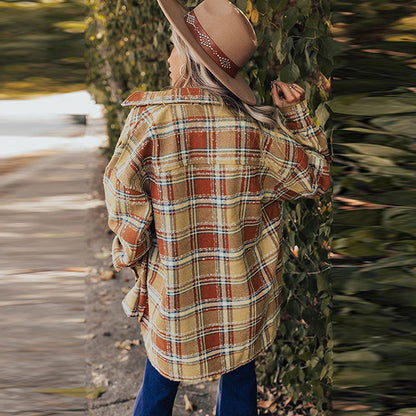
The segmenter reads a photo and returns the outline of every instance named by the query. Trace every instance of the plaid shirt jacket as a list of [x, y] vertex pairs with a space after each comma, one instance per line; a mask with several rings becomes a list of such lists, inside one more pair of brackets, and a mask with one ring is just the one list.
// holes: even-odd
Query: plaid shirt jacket
[[273, 343], [280, 322], [282, 255], [281, 202], [288, 199], [312, 198], [323, 194], [331, 185], [329, 152], [323, 131], [309, 114], [307, 100], [280, 109], [289, 132], [262, 126], [244, 114], [234, 115], [218, 98], [199, 88], [181, 88], [161, 91], [134, 92], [122, 105], [132, 107], [103, 178], [109, 226], [115, 235], [112, 246], [113, 263], [116, 270], [131, 268], [135, 274], [136, 284], [122, 301], [126, 315], [138, 317], [148, 358], [162, 375], [172, 380], [196, 383], [232, 370], [250, 361]]

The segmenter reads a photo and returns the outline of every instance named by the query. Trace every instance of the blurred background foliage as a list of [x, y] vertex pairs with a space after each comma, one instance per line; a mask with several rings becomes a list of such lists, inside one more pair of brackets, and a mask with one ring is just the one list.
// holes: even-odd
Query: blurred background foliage
[[23, 98], [34, 95], [77, 91], [85, 89], [86, 68], [84, 55], [85, 51], [84, 33], [86, 24], [85, 19], [87, 6], [83, 0], [57, 0], [15, 1], [0, 1], [0, 99], [6, 99]]
[[341, 415], [415, 415], [416, 384], [414, 380], [416, 369], [416, 240], [416, 200], [415, 196], [416, 134], [415, 126], [416, 118], [416, 3], [400, 0], [385, 2], [373, 0], [364, 2], [352, 1], [333, 1], [333, 37], [345, 45], [333, 73], [332, 100], [328, 103], [332, 111], [334, 160], [333, 175], [335, 181], [333, 239], [331, 260], [334, 291], [334, 407]]

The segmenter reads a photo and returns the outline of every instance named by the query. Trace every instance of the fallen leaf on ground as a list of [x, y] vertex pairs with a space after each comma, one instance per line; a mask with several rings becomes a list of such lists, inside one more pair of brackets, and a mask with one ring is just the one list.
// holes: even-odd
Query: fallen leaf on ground
[[116, 347], [120, 349], [122, 349], [131, 350], [131, 346], [134, 345], [140, 345], [140, 340], [138, 339], [131, 340], [127, 339], [123, 341], [117, 341], [115, 344]]
[[267, 400], [269, 400], [273, 401], [273, 402], [277, 400], [277, 396], [276, 398], [273, 393], [268, 389], [267, 390]]
[[128, 360], [129, 359], [129, 355], [128, 350], [124, 349], [122, 349], [118, 356], [118, 362], [124, 362]]
[[263, 401], [265, 400], [261, 400], [257, 402], [257, 407], [263, 408], [264, 409], [268, 409], [274, 402], [274, 400], [269, 400]]
[[127, 340], [129, 339], [122, 341], [117, 341], [115, 344], [116, 347], [120, 349], [121, 349], [131, 350], [131, 340]]
[[189, 399], [187, 395], [185, 393], [184, 397], [185, 403], [185, 410], [189, 411], [187, 410], [193, 411], [194, 409], [193, 410], [193, 405], [191, 401]]
[[103, 280], [110, 280], [116, 277], [114, 271], [105, 271], [100, 274], [100, 279]]
[[92, 371], [92, 381], [95, 386], [108, 386], [109, 381], [105, 375], [105, 374], [94, 372], [96, 371]]
[[290, 402], [293, 398], [293, 395], [291, 396], [287, 399], [286, 400], [283, 405], [283, 407], [286, 407]]

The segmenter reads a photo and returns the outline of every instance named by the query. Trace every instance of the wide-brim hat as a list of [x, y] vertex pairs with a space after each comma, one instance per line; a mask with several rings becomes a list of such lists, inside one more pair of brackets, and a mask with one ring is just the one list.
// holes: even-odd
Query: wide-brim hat
[[223, 84], [232, 92], [243, 101], [251, 105], [256, 105], [256, 96], [243, 76], [239, 72], [252, 56], [257, 47], [257, 40], [255, 32], [251, 24], [243, 12], [237, 7], [227, 0], [205, 0], [189, 11], [176, 0], [157, 0], [160, 7], [171, 25], [208, 70]]

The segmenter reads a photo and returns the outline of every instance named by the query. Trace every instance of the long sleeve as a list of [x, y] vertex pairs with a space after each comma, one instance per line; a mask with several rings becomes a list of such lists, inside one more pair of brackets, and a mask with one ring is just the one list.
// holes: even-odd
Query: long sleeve
[[280, 132], [274, 136], [266, 157], [267, 163], [275, 180], [274, 192], [278, 200], [291, 200], [303, 197], [308, 198], [313, 198], [322, 194], [331, 186], [330, 166], [331, 158], [328, 147], [326, 135], [321, 128], [310, 115], [306, 99], [299, 103], [285, 107], [279, 108], [284, 118], [284, 125], [291, 134]]
[[153, 214], [151, 201], [147, 195], [142, 189], [127, 187], [117, 178], [115, 174], [112, 174], [104, 180], [106, 202], [108, 213], [108, 223], [109, 227], [116, 235], [113, 240], [112, 247], [113, 265], [117, 271], [125, 267], [132, 267], [138, 264], [140, 260], [150, 247], [152, 239], [151, 230], [150, 226], [153, 219]]
[[138, 124], [132, 112], [127, 120], [119, 141], [120, 145], [116, 148], [113, 156], [105, 170], [103, 181], [105, 196], [105, 201], [108, 213], [108, 226], [116, 234], [112, 244], [112, 256], [114, 268], [118, 271], [123, 268], [136, 266], [151, 246], [152, 238], [152, 232], [153, 210], [150, 196], [144, 191], [143, 186], [145, 178], [140, 159], [137, 152], [138, 143], [131, 139], [132, 127], [129, 120], [134, 120], [134, 138], [141, 138], [146, 130], [146, 126], [144, 122]]

